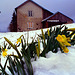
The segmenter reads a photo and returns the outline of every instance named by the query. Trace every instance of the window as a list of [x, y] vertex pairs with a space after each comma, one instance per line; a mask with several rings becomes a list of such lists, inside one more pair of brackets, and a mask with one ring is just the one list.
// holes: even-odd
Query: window
[[33, 28], [33, 22], [27, 22], [28, 26], [28, 30], [29, 29]]
[[31, 17], [33, 16], [32, 11], [28, 11], [28, 16]]

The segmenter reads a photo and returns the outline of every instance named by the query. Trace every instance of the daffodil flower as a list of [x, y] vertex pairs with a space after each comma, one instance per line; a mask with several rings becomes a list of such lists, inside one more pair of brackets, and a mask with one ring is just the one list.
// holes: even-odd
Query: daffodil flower
[[21, 43], [21, 38], [17, 39], [17, 43], [16, 41], [17, 45], [19, 43]]
[[7, 49], [3, 50], [2, 49], [2, 53], [3, 57], [7, 56]]
[[68, 37], [67, 40], [69, 42], [71, 42], [70, 37]]
[[59, 35], [56, 37], [57, 41], [61, 42], [62, 44], [67, 46], [71, 46], [71, 44], [67, 42], [71, 41], [70, 40], [70, 38], [66, 38], [66, 36], [64, 35]]
[[65, 35], [62, 35], [62, 36], [64, 40], [63, 44], [67, 46], [71, 46], [72, 45], [69, 43], [67, 43], [71, 41], [69, 36], [67, 39]]
[[68, 53], [69, 51], [67, 47], [65, 46], [71, 46], [71, 44], [67, 42], [70, 41], [70, 38], [66, 38], [66, 36], [64, 35], [58, 35], [56, 38], [59, 43], [60, 43], [60, 47], [62, 48], [65, 53]]
[[63, 53], [68, 53], [69, 51], [67, 47], [65, 46], [61, 46], [60, 44], [61, 49], [65, 52]]
[[59, 35], [56, 37], [57, 41], [62, 42], [64, 42], [64, 40], [62, 36], [60, 35]]

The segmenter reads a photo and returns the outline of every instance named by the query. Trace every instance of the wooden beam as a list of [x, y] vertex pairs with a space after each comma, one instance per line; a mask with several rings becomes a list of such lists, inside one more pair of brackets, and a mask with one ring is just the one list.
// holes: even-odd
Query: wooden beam
[[46, 28], [48, 28], [48, 22], [46, 20]]

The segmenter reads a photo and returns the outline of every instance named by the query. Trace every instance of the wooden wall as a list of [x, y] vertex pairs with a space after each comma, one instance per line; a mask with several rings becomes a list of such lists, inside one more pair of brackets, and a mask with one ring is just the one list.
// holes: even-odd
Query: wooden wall
[[46, 10], [43, 10], [43, 19], [44, 19], [52, 15], [53, 13], [50, 12]]
[[49, 19], [52, 20], [60, 20], [62, 22], [73, 23], [73, 20], [66, 16], [61, 13], [58, 12], [58, 13], [54, 15], [54, 16]]

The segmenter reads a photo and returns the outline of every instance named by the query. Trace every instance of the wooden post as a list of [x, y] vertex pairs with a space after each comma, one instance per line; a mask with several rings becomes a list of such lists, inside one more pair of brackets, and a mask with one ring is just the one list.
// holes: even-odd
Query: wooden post
[[46, 20], [46, 28], [48, 28], [48, 22]]

